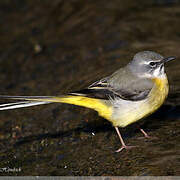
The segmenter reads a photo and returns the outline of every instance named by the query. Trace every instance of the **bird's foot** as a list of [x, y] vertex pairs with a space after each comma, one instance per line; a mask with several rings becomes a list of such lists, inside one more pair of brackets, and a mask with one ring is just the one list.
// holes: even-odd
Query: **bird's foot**
[[153, 136], [146, 135], [142, 137], [138, 137], [138, 139], [150, 139], [154, 140], [155, 139], [159, 139], [157, 137]]
[[141, 139], [145, 139], [143, 138], [150, 139], [159, 139], [157, 137], [153, 137], [148, 135], [141, 127], [140, 130], [143, 134], [145, 136], [143, 137], [138, 138]]
[[122, 147], [115, 151], [116, 152], [120, 152], [124, 149], [128, 150], [133, 148], [138, 146], [129, 146], [123, 145]]

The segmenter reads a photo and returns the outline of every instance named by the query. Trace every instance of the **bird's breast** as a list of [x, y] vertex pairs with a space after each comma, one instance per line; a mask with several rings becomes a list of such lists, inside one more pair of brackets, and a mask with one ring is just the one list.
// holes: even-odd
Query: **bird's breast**
[[155, 78], [151, 80], [154, 82], [154, 85], [148, 96], [147, 103], [148, 101], [149, 109], [153, 112], [159, 108], [163, 103], [167, 96], [169, 91], [169, 87], [167, 78], [166, 76], [163, 78]]
[[156, 78], [152, 79], [154, 85], [147, 98], [143, 100], [138, 101], [134, 101], [118, 100], [112, 116], [112, 122], [114, 126], [124, 127], [141, 119], [151, 114], [159, 108], [163, 103], [168, 94], [169, 88], [168, 81], [166, 76], [162, 77], [164, 78]]

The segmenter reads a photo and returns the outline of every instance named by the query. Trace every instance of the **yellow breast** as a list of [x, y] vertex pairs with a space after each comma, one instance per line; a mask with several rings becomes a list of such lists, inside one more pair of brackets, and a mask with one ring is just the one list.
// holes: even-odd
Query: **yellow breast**
[[151, 110], [150, 113], [152, 113], [156, 110], [162, 105], [168, 94], [169, 88], [167, 77], [165, 75], [165, 78], [159, 79], [161, 78], [156, 78], [152, 79], [154, 83], [154, 86], [151, 91], [149, 95], [148, 101], [147, 101], [149, 105], [149, 109]]
[[155, 78], [151, 80], [154, 82], [154, 85], [148, 96], [145, 100], [137, 101], [131, 101], [119, 100], [119, 108], [114, 109], [113, 115], [111, 121], [112, 122], [114, 126], [124, 127], [141, 119], [151, 114], [159, 108], [163, 103], [168, 94], [169, 87], [168, 85], [168, 81], [166, 76], [162, 77], [164, 78]]

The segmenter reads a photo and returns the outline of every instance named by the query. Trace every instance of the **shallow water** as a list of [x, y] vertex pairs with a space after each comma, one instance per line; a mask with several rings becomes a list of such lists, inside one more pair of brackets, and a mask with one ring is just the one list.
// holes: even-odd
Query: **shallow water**
[[[0, 40], [0, 90], [1, 94], [16, 95], [56, 95], [82, 88], [99, 79], [110, 74], [128, 62], [136, 52], [144, 50], [153, 50], [167, 56], [175, 56], [180, 57], [180, 1], [176, 0], [140, 1], [129, 0], [125, 1], [119, 0], [109, 1], [105, 0], [91, 1], [71, 0], [67, 1], [59, 0], [34, 1], [30, 0], [17, 1], [1, 0], [0, 5], [1, 26], [0, 31], [1, 35]], [[126, 143], [138, 147], [131, 150], [114, 153], [120, 144], [115, 131], [109, 122], [97, 116], [97, 113], [89, 109], [63, 104], [44, 105], [36, 107], [0, 112], [0, 175], [110, 175], [114, 176], [121, 175], [180, 175], [180, 144], [180, 70], [180, 61], [178, 57], [177, 60], [168, 64], [166, 68], [170, 83], [170, 94], [163, 107], [156, 113], [140, 123], [144, 129], [155, 139], [140, 139], [141, 135], [135, 124], [121, 130]], [[6, 171], [1, 168], [6, 168]]]

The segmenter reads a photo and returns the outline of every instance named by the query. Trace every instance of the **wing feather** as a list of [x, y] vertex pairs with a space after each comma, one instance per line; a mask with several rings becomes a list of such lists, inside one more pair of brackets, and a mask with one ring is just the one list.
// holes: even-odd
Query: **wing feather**
[[107, 78], [104, 78], [103, 80], [97, 81], [91, 85], [86, 89], [83, 89], [79, 91], [76, 91], [68, 94], [73, 95], [75, 95], [80, 96], [78, 95], [94, 98], [98, 98], [106, 100], [113, 99], [117, 97], [125, 100], [136, 101], [145, 99], [148, 95], [151, 89], [144, 89], [140, 91], [131, 91], [131, 92], [125, 89], [115, 89], [108, 83]]

